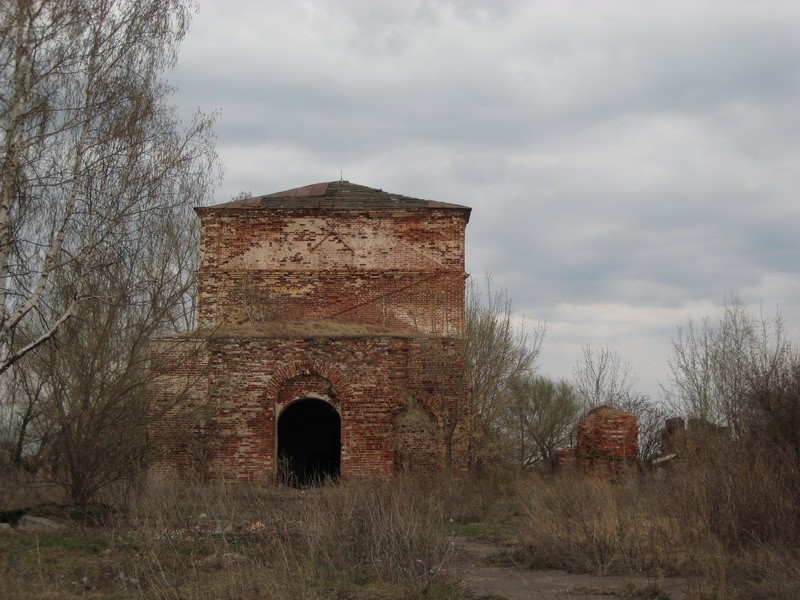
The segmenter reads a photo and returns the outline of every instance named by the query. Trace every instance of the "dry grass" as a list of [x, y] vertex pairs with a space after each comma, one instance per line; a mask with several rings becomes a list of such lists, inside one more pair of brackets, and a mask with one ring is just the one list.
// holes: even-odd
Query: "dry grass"
[[362, 598], [366, 599], [457, 598], [464, 594], [445, 572], [453, 554], [442, 509], [446, 503], [439, 488], [401, 479], [383, 484], [351, 484], [300, 491], [274, 486], [228, 485], [163, 487], [140, 497], [111, 527], [88, 529], [74, 529], [37, 535], [9, 533], [0, 536], [0, 597], [9, 599], [36, 598], [102, 598], [271, 599]]
[[428, 480], [397, 479], [386, 483], [351, 483], [301, 490], [271, 485], [182, 485], [149, 490], [116, 515], [107, 526], [34, 535], [11, 532], [0, 533], [0, 598], [38, 598], [301, 599], [324, 598], [401, 599], [468, 598], [451, 568], [454, 560], [453, 534], [472, 536], [504, 545], [496, 560], [521, 567], [562, 568], [577, 572], [650, 576], [656, 590], [662, 576], [684, 577], [687, 600], [792, 600], [800, 586], [800, 514], [800, 470], [794, 457], [733, 449], [726, 455], [677, 470], [665, 479], [637, 476], [618, 484], [584, 477], [503, 474], [464, 482], [441, 477]]
[[391, 337], [409, 338], [425, 336], [417, 332], [375, 325], [333, 320], [279, 320], [272, 319], [261, 322], [250, 322], [242, 324], [225, 324], [212, 328], [204, 328], [188, 334], [172, 334], [174, 338], [188, 337], [205, 339], [232, 338], [332, 338]]
[[645, 476], [614, 484], [598, 479], [578, 477], [529, 477], [518, 485], [523, 516], [519, 523], [516, 560], [535, 566], [565, 568], [572, 571], [602, 574], [646, 574], [656, 579], [666, 576], [686, 577], [688, 599], [794, 599], [800, 586], [800, 562], [798, 516], [800, 501], [800, 473], [796, 458], [731, 449], [728, 454], [711, 459], [702, 465], [686, 465], [663, 480]]

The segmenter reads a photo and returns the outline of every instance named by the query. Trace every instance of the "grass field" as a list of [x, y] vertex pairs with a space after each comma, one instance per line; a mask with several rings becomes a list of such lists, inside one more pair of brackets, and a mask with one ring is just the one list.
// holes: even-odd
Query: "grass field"
[[5, 529], [0, 532], [0, 597], [5, 599], [42, 598], [286, 599], [345, 598], [390, 600], [468, 598], [454, 566], [458, 560], [453, 540], [456, 535], [502, 546], [490, 560], [523, 568], [558, 568], [601, 575], [624, 574], [685, 577], [688, 600], [725, 599], [794, 599], [800, 586], [800, 557], [796, 542], [799, 518], [792, 493], [796, 485], [783, 469], [771, 469], [750, 456], [751, 470], [745, 473], [718, 464], [686, 469], [665, 479], [637, 476], [615, 484], [588, 477], [506, 474], [462, 481], [445, 476], [374, 483], [351, 482], [299, 490], [274, 485], [238, 484], [154, 486], [122, 504], [99, 525], [73, 525], [62, 530], [39, 533]]

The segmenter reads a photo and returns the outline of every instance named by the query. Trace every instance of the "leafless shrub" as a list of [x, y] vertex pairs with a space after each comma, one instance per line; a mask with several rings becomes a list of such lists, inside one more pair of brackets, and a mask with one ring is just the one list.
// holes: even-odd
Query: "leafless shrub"
[[799, 582], [800, 556], [797, 551], [799, 530], [796, 509], [800, 500], [800, 470], [791, 450], [779, 455], [766, 449], [753, 453], [751, 445], [729, 446], [727, 451], [694, 463], [688, 458], [664, 479], [637, 476], [618, 484], [582, 476], [530, 477], [519, 482], [519, 502], [526, 519], [520, 529], [521, 558], [529, 564], [603, 574], [643, 573], [655, 577], [678, 575], [686, 578], [689, 599], [730, 598], [791, 598]]
[[603, 404], [610, 405], [635, 414], [639, 425], [639, 459], [642, 464], [646, 464], [660, 452], [661, 432], [668, 414], [660, 404], [636, 390], [637, 378], [630, 364], [622, 359], [618, 353], [607, 346], [599, 348], [593, 348], [589, 345], [582, 348], [583, 357], [575, 364], [573, 375], [573, 387], [584, 409], [590, 409]]
[[[423, 597], [446, 576], [446, 568], [453, 557], [453, 549], [445, 528], [448, 488], [402, 478], [386, 483], [352, 483], [299, 490], [278, 486], [231, 484], [161, 486], [136, 502], [122, 527], [136, 538], [142, 551], [136, 563], [126, 567], [145, 597], [180, 595], [187, 551], [192, 551], [192, 563], [206, 583], [192, 588], [192, 597], [207, 598], [223, 596], [277, 598], [319, 598], [323, 589], [349, 597], [359, 590], [367, 597], [381, 589], [403, 590], [402, 597]], [[203, 572], [213, 576], [213, 582], [202, 577]]]
[[493, 289], [491, 279], [487, 276], [483, 293], [474, 284], [467, 290], [466, 309], [465, 354], [467, 363], [465, 376], [468, 383], [468, 410], [464, 412], [470, 417], [470, 465], [474, 471], [486, 462], [494, 462], [508, 455], [502, 423], [513, 405], [511, 389], [513, 381], [533, 375], [547, 329], [543, 323], [536, 324], [529, 336], [523, 325], [515, 322], [511, 302], [505, 291]]
[[799, 364], [797, 352], [791, 345], [780, 311], [772, 318], [752, 314], [736, 295], [728, 295], [715, 318], [706, 317], [699, 322], [690, 319], [678, 328], [672, 342], [673, 350], [669, 363], [671, 374], [669, 384], [664, 386], [664, 395], [675, 411], [688, 417], [702, 420], [729, 428], [733, 438], [742, 439], [755, 432], [762, 433], [765, 425], [771, 426], [776, 434], [789, 423], [789, 436], [782, 435], [784, 442], [793, 439], [800, 430], [800, 406], [793, 373], [794, 365]]

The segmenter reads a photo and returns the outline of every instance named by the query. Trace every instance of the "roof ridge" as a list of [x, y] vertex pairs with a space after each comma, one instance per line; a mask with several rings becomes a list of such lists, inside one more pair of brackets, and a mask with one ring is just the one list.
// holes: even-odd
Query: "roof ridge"
[[200, 213], [220, 209], [294, 209], [367, 210], [374, 209], [393, 210], [416, 209], [450, 209], [471, 212], [470, 208], [465, 206], [411, 197], [387, 192], [382, 189], [357, 184], [344, 180], [316, 183], [264, 195], [235, 200], [211, 206], [195, 208]]

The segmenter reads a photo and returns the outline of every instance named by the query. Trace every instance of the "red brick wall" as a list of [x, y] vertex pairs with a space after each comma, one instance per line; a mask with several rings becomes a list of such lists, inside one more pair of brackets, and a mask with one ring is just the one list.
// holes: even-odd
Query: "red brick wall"
[[[211, 207], [201, 211], [202, 224], [198, 332], [190, 336], [157, 340], [152, 344], [153, 371], [151, 423], [152, 473], [158, 476], [248, 480], [273, 478], [276, 474], [277, 424], [281, 411], [294, 401], [308, 396], [329, 402], [341, 417], [341, 476], [356, 478], [386, 478], [401, 469], [428, 469], [448, 463], [457, 471], [466, 469], [466, 413], [460, 338], [464, 323], [464, 234], [469, 210], [430, 207], [381, 210], [361, 210]], [[367, 334], [368, 328], [315, 338], [312, 322], [301, 338], [281, 337], [276, 328], [251, 326], [286, 321], [336, 321], [381, 326], [382, 332]]]
[[348, 211], [285, 209], [207, 210], [203, 213], [199, 283], [199, 319], [201, 326], [224, 321], [236, 325], [261, 320], [288, 319], [337, 319], [447, 335], [459, 335], [463, 328], [464, 308], [464, 237], [467, 215], [461, 211], [431, 208], [384, 211]]
[[603, 405], [593, 409], [579, 423], [577, 431], [576, 458], [577, 465], [584, 470], [613, 475], [625, 464], [634, 464], [638, 456], [638, 435], [639, 431], [638, 420], [634, 414], [611, 406]]
[[209, 355], [207, 345], [203, 340], [176, 336], [151, 341], [150, 421], [149, 442], [151, 473], [165, 477], [202, 475], [206, 472], [205, 463], [206, 446], [210, 443], [208, 424], [214, 412], [208, 398], [209, 385], [208, 370]]
[[570, 447], [571, 448], [558, 449], [551, 452], [548, 458], [548, 467], [550, 471], [571, 471], [575, 469], [577, 462], [576, 448]]
[[393, 421], [395, 457], [395, 470], [413, 473], [428, 473], [440, 466], [442, 457], [437, 443], [438, 433], [435, 418], [428, 408], [412, 398], [395, 416]]
[[[402, 467], [409, 454], [418, 454], [428, 467], [435, 455], [443, 460], [447, 452], [444, 436], [463, 397], [462, 366], [453, 339], [443, 338], [366, 337], [362, 338], [310, 340], [225, 338], [206, 341], [207, 358], [202, 362], [208, 382], [206, 399], [199, 388], [186, 404], [178, 402], [166, 419], [156, 420], [151, 427], [151, 442], [158, 450], [153, 459], [153, 472], [167, 476], [199, 475], [215, 479], [270, 479], [276, 474], [277, 416], [290, 402], [307, 396], [328, 400], [340, 413], [342, 428], [341, 476], [348, 478], [387, 478]], [[398, 417], [411, 407], [431, 415], [433, 438], [425, 436]], [[195, 343], [188, 339], [183, 347], [174, 344], [162, 355], [163, 364], [178, 362]], [[186, 376], [176, 373], [176, 382], [161, 374], [154, 406], [166, 397], [162, 389], [176, 389]], [[452, 467], [460, 472], [467, 467], [464, 443], [455, 443]], [[457, 440], [463, 440], [466, 422], [460, 418], [456, 424]], [[445, 353], [449, 356], [445, 370], [437, 358]], [[198, 448], [198, 438], [205, 444]]]

